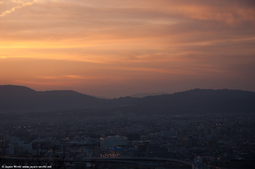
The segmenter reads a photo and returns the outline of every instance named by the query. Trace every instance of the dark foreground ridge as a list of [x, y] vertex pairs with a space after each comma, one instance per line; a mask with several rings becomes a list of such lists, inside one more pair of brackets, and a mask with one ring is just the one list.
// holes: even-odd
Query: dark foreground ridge
[[77, 169], [84, 168], [110, 169], [133, 168], [141, 169], [146, 168], [169, 168], [176, 169], [199, 168], [220, 168], [224, 169], [243, 168], [255, 168], [254, 153], [255, 113], [255, 92], [235, 90], [223, 90], [197, 89], [171, 94], [166, 94], [155, 96], [149, 96], [141, 98], [125, 97], [114, 99], [101, 99], [71, 91], [52, 91], [40, 92], [21, 86], [0, 86], [0, 166], [6, 165], [6, 168], [14, 166], [21, 166], [29, 168], [38, 167]]
[[80, 93], [70, 90], [40, 91], [36, 91], [26, 87], [10, 85], [2, 85], [0, 88], [0, 113], [10, 114], [12, 112], [21, 113], [26, 112], [37, 112], [60, 111], [80, 110], [85, 109], [93, 109], [97, 110], [99, 109], [110, 110], [118, 108], [118, 111], [144, 114], [148, 115], [156, 112], [162, 114], [167, 114], [171, 113], [175, 114], [192, 113], [251, 113], [255, 112], [255, 92], [236, 90], [229, 90], [225, 89], [221, 90], [203, 89], [197, 89], [171, 94], [166, 94], [154, 96], [149, 96], [141, 98], [127, 97], [123, 97], [116, 99], [102, 99]]

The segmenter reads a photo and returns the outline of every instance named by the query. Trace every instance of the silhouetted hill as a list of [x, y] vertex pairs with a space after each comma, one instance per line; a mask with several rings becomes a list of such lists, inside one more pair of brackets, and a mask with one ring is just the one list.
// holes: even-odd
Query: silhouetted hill
[[52, 91], [38, 92], [33, 90], [26, 87], [9, 85], [4, 86], [0, 86], [0, 111], [11, 112], [22, 112], [29, 111], [27, 112], [36, 111], [51, 111], [64, 110], [81, 109], [89, 107], [99, 107], [106, 104], [106, 100], [97, 98], [87, 95], [82, 94], [74, 91]]
[[92, 109], [98, 109], [102, 112], [104, 111], [111, 112], [111, 111], [115, 112], [119, 110], [125, 113], [132, 113], [144, 115], [157, 114], [168, 114], [217, 113], [251, 113], [255, 112], [255, 92], [236, 90], [226, 90], [197, 89], [171, 94], [166, 94], [155, 96], [149, 96], [141, 98], [123, 97], [116, 99], [100, 99], [73, 91], [52, 91], [38, 92], [27, 87], [6, 85], [4, 86], [0, 86], [0, 112], [34, 112], [55, 111], [80, 110], [89, 108]]
[[131, 95], [130, 97], [136, 97], [141, 98], [149, 96], [157, 96], [158, 95], [169, 94], [165, 92], [159, 92], [157, 93], [139, 93]]
[[244, 113], [248, 112], [250, 113], [255, 112], [255, 92], [244, 91], [238, 90], [228, 90], [226, 89], [222, 90], [200, 89], [195, 89], [191, 90], [177, 93], [157, 96], [149, 96], [142, 99], [139, 104], [137, 104], [135, 109], [141, 113], [147, 113], [145, 114], [153, 113], [157, 112], [166, 114], [171, 113], [229, 113]]
[[13, 96], [26, 95], [30, 95], [36, 93], [36, 91], [31, 89], [27, 87], [22, 86], [8, 85], [0, 85], [0, 91], [2, 96]]

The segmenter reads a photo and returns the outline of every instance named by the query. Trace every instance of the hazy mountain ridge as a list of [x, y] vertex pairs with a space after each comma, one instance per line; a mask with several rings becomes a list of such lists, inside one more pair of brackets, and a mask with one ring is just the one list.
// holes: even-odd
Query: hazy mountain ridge
[[139, 105], [137, 105], [137, 109], [141, 112], [146, 113], [158, 112], [159, 113], [189, 113], [187, 112], [194, 113], [234, 113], [242, 111], [252, 113], [250, 112], [255, 112], [255, 92], [244, 91], [238, 90], [229, 90], [225, 89], [221, 90], [203, 89], [194, 89], [188, 91], [180, 92], [172, 94], [168, 94], [159, 96], [150, 96], [143, 98]]
[[149, 96], [157, 96], [158, 95], [169, 94], [165, 92], [159, 92], [157, 93], [139, 93], [131, 95], [130, 97], [136, 97], [141, 98]]
[[255, 92], [236, 90], [229, 90], [225, 89], [221, 90], [203, 89], [195, 89], [187, 91], [170, 94], [166, 94], [154, 96], [149, 96], [141, 98], [123, 97], [116, 99], [102, 99], [76, 92], [71, 90], [37, 91], [21, 86], [4, 85], [6, 86], [0, 86], [0, 112], [32, 112], [55, 111], [60, 111], [84, 109], [90, 108], [91, 109], [98, 109], [113, 108], [114, 112], [117, 109], [126, 112], [133, 112], [146, 115], [147, 114], [159, 113], [163, 114], [174, 113], [225, 113], [246, 112], [251, 113], [255, 112]]
[[36, 111], [50, 111], [65, 110], [80, 109], [88, 107], [96, 107], [104, 105], [104, 99], [97, 98], [70, 90], [38, 91], [38, 92], [28, 88], [20, 86], [6, 85], [8, 86], [0, 86], [0, 111], [9, 111], [20, 112], [29, 111], [27, 112]]

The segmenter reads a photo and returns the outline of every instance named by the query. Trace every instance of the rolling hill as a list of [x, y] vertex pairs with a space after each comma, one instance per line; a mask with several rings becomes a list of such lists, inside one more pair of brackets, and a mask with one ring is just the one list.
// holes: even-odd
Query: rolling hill
[[0, 88], [0, 112], [35, 112], [58, 111], [78, 110], [85, 109], [97, 109], [112, 108], [121, 110], [125, 112], [132, 112], [146, 115], [158, 113], [163, 114], [176, 113], [174, 114], [187, 113], [251, 113], [255, 112], [255, 92], [236, 90], [229, 90], [225, 89], [221, 90], [203, 89], [196, 89], [170, 94], [166, 94], [154, 96], [149, 96], [141, 98], [123, 97], [116, 99], [102, 99], [80, 93], [70, 90], [42, 91], [36, 91], [23, 86], [3, 85]]

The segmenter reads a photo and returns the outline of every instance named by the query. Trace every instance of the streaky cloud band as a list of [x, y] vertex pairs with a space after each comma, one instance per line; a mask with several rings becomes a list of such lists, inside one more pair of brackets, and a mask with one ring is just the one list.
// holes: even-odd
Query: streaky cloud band
[[7, 10], [1, 13], [0, 16], [1, 17], [7, 16], [6, 15], [11, 13], [15, 11], [17, 9], [23, 8], [23, 7], [32, 5], [38, 1], [39, 0], [34, 0], [31, 2], [23, 3], [22, 2], [20, 6], [18, 6], [14, 7], [9, 10]]

